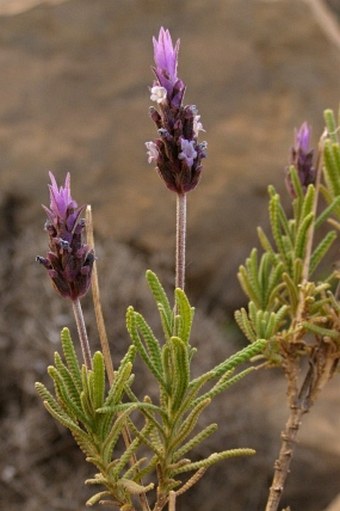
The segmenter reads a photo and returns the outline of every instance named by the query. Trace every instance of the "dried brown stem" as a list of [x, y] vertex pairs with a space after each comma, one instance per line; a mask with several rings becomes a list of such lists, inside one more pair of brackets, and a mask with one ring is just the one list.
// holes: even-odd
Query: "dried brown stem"
[[281, 498], [289, 471], [295, 445], [297, 440], [297, 436], [300, 428], [303, 415], [308, 412], [312, 404], [311, 396], [313, 385], [313, 366], [310, 365], [305, 378], [302, 384], [297, 398], [292, 400], [290, 406], [290, 414], [284, 430], [281, 432], [281, 446], [278, 458], [274, 465], [274, 475], [271, 487], [270, 487], [268, 499], [265, 511], [277, 511], [280, 503]]
[[[114, 369], [107, 335], [101, 303], [98, 275], [96, 260], [94, 262], [92, 272], [92, 293], [94, 309], [100, 342], [103, 355], [109, 383], [111, 387], [114, 379]], [[91, 249], [95, 250], [94, 241], [93, 223], [91, 206], [89, 204], [86, 209], [86, 228], [87, 242]]]
[[[302, 416], [307, 413], [312, 404], [312, 397], [315, 381], [313, 363], [310, 363], [306, 376], [300, 388], [298, 387], [298, 383], [300, 367], [299, 366], [300, 362], [296, 354], [294, 347], [300, 340], [300, 334], [299, 327], [304, 318], [306, 304], [305, 301], [305, 286], [309, 279], [310, 258], [311, 258], [314, 237], [315, 225], [313, 222], [309, 230], [303, 265], [299, 297], [299, 301], [292, 327], [295, 332], [290, 341], [285, 356], [285, 370], [288, 382], [288, 390], [287, 392], [290, 404], [290, 414], [284, 430], [281, 434], [281, 446], [279, 455], [274, 465], [274, 474], [265, 511], [277, 511], [289, 471], [297, 436], [300, 428]], [[319, 143], [318, 159], [316, 164], [315, 197], [313, 207], [314, 218], [316, 217], [322, 171], [324, 137], [322, 136]]]
[[[97, 266], [95, 261], [93, 266], [92, 277], [92, 294], [95, 314], [98, 332], [108, 379], [110, 386], [112, 386], [114, 379], [114, 370], [105, 324], [101, 303]], [[87, 242], [92, 249], [95, 250], [93, 223], [91, 206], [89, 204], [86, 209], [86, 224]], [[122, 431], [123, 440], [126, 448], [128, 448], [132, 441], [129, 428], [125, 425]], [[141, 506], [143, 511], [150, 511], [150, 509], [145, 492], [139, 495]], [[132, 467], [137, 461], [136, 455], [132, 454], [130, 462]]]

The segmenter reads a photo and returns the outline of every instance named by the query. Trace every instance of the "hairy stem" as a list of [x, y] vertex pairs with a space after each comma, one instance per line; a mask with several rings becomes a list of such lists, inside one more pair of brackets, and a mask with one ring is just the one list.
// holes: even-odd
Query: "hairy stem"
[[87, 369], [92, 369], [92, 358], [85, 322], [80, 300], [79, 298], [72, 301], [73, 310], [77, 327], [83, 357], [84, 363]]
[[187, 198], [185, 193], [181, 194], [177, 194], [176, 213], [176, 273], [175, 284], [176, 288], [184, 289], [185, 281], [185, 266], [186, 244], [186, 230], [187, 208]]

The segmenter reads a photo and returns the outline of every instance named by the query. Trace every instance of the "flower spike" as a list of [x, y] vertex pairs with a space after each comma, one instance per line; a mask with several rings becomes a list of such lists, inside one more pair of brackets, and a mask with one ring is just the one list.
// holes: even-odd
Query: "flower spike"
[[[311, 128], [306, 121], [297, 129], [295, 131], [295, 143], [293, 148], [291, 149], [290, 164], [295, 166], [303, 189], [305, 192], [309, 184], [313, 184], [315, 181], [315, 169], [313, 165], [313, 150], [310, 146], [311, 132]], [[295, 194], [289, 174], [286, 177], [286, 185], [289, 192], [294, 199]]]
[[169, 189], [181, 195], [195, 188], [199, 180], [202, 169], [201, 160], [206, 157], [207, 142], [199, 143], [198, 138], [199, 132], [204, 130], [197, 109], [194, 105], [183, 106], [183, 100], [186, 87], [184, 83], [177, 75], [179, 46], [181, 45], [178, 39], [174, 45], [169, 30], [161, 27], [158, 38], [153, 37], [154, 57], [155, 66], [153, 70], [156, 78], [150, 90], [151, 94], [150, 99], [156, 103], [157, 108], [151, 106], [150, 115], [156, 125], [159, 137], [154, 141], [146, 142], [147, 154], [149, 163], [155, 163], [160, 175]]
[[79, 207], [71, 195], [70, 174], [66, 175], [64, 186], [58, 187], [54, 174], [48, 173], [52, 183], [48, 185], [50, 194], [50, 207], [43, 206], [47, 216], [45, 227], [49, 237], [49, 250], [47, 257], [37, 256], [36, 260], [46, 268], [54, 286], [59, 294], [74, 301], [84, 295], [90, 286], [92, 269], [94, 258], [93, 252], [83, 241], [85, 226], [84, 220], [80, 219], [85, 207]]

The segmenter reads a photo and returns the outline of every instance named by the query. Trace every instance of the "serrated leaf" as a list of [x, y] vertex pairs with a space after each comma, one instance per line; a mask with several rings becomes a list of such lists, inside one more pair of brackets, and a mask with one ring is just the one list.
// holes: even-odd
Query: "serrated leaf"
[[192, 308], [187, 297], [185, 293], [182, 289], [179, 288], [175, 290], [175, 300], [176, 310], [179, 315], [181, 319], [180, 325], [180, 329], [178, 335], [184, 343], [189, 343], [190, 336], [191, 330], [194, 314], [194, 308]]
[[246, 337], [250, 342], [252, 342], [256, 341], [256, 335], [248, 318], [248, 316], [246, 311], [243, 307], [242, 309], [235, 312], [235, 319], [240, 328]]
[[309, 213], [302, 221], [298, 229], [295, 241], [295, 245], [294, 247], [295, 253], [295, 257], [303, 259], [305, 254], [305, 251], [308, 239], [309, 230], [312, 224], [314, 217], [314, 213]]
[[173, 383], [172, 406], [172, 411], [177, 411], [181, 404], [189, 383], [190, 375], [190, 369], [187, 345], [178, 337], [172, 337], [170, 341], [173, 353], [174, 373]]
[[133, 404], [127, 409], [119, 415], [113, 424], [109, 433], [104, 441], [101, 446], [101, 456], [103, 460], [107, 463], [111, 460], [112, 452], [120, 436], [126, 422], [127, 418], [132, 412], [138, 408], [137, 404]]
[[320, 263], [323, 258], [327, 253], [330, 248], [337, 237], [337, 233], [334, 231], [329, 231], [326, 235], [320, 242], [313, 252], [311, 256], [310, 263], [309, 273], [311, 276]]
[[212, 399], [225, 390], [233, 385], [239, 381], [248, 374], [254, 370], [254, 367], [250, 367], [231, 377], [230, 372], [228, 372], [221, 376], [218, 382], [207, 392], [193, 401], [193, 406], [195, 406], [202, 401], [208, 398]]
[[69, 394], [67, 386], [64, 381], [59, 371], [53, 366], [49, 366], [48, 372], [54, 383], [57, 395], [61, 402], [63, 408], [69, 417], [73, 420], [80, 420], [83, 424], [87, 425], [89, 423], [89, 419], [79, 403], [79, 399], [74, 399], [71, 394]]
[[174, 453], [173, 458], [174, 462], [180, 460], [186, 453], [190, 451], [194, 448], [201, 443], [218, 429], [217, 424], [210, 424], [209, 426], [205, 427], [202, 431], [195, 435], [192, 439], [187, 442]]
[[180, 467], [174, 471], [173, 475], [178, 475], [178, 474], [196, 470], [200, 468], [207, 468], [212, 465], [219, 461], [233, 457], [242, 456], [248, 456], [256, 454], [255, 450], [251, 449], [243, 448], [238, 449], [233, 449], [216, 453], [211, 454], [209, 457], [204, 459], [197, 462], [189, 463]]
[[69, 329], [64, 327], [61, 332], [61, 341], [63, 352], [68, 369], [79, 392], [81, 392], [82, 388], [81, 373], [80, 367], [74, 347]]
[[104, 401], [105, 389], [105, 367], [103, 355], [101, 352], [96, 352], [93, 357], [93, 379], [92, 383], [93, 387], [92, 391], [93, 397], [94, 407], [95, 409], [99, 408], [103, 405]]
[[143, 337], [145, 344], [147, 347], [148, 353], [153, 364], [157, 371], [162, 375], [161, 349], [158, 341], [154, 335], [152, 329], [147, 323], [143, 316], [139, 313], [135, 312], [136, 324]]
[[198, 403], [196, 406], [195, 406], [181, 425], [175, 437], [170, 441], [169, 449], [173, 450], [183, 442], [190, 434], [195, 427], [197, 423], [198, 419], [200, 415], [206, 407], [210, 404], [211, 400], [208, 398]]
[[113, 405], [117, 405], [121, 400], [122, 395], [124, 391], [125, 386], [130, 376], [132, 368], [132, 362], [124, 360], [126, 361], [122, 361], [113, 383], [103, 404], [104, 407], [108, 407]]
[[127, 327], [132, 341], [138, 352], [147, 366], [151, 372], [162, 385], [166, 385], [165, 384], [162, 374], [154, 363], [154, 362], [150, 357], [142, 341], [138, 330], [137, 323], [137, 314], [132, 307], [129, 307], [127, 313]]
[[257, 227], [257, 232], [260, 243], [264, 251], [271, 254], [274, 254], [274, 250], [268, 238], [261, 227]]
[[168, 324], [172, 324], [172, 309], [170, 305], [169, 301], [163, 287], [160, 282], [156, 274], [150, 270], [147, 270], [146, 275], [147, 282], [157, 304], [161, 304], [163, 308], [164, 313], [167, 319]]
[[266, 346], [267, 341], [263, 339], [260, 339], [239, 351], [233, 355], [223, 362], [219, 364], [212, 370], [216, 378], [228, 371], [237, 367], [241, 364], [246, 362], [256, 355], [262, 352]]

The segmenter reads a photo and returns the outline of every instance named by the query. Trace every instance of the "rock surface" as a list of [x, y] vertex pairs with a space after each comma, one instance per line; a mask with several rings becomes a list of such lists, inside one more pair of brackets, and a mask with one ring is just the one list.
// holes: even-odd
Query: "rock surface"
[[[266, 188], [270, 182], [284, 192], [283, 175], [294, 130], [304, 119], [313, 124], [315, 145], [323, 129], [322, 112], [327, 106], [336, 109], [339, 101], [340, 53], [314, 15], [309, 2], [290, 0], [173, 0], [167, 3], [154, 0], [73, 0], [44, 2], [25, 11], [29, 1], [0, 2], [0, 171], [0, 283], [2, 291], [0, 335], [0, 503], [8, 511], [79, 510], [87, 495], [81, 484], [89, 473], [67, 434], [53, 425], [33, 393], [34, 380], [44, 378], [45, 369], [57, 347], [58, 329], [71, 322], [67, 306], [53, 295], [41, 268], [33, 266], [34, 255], [45, 251], [40, 202], [47, 203], [47, 170], [53, 169], [61, 181], [67, 169], [72, 173], [74, 194], [80, 202], [92, 202], [99, 245], [99, 259], [107, 317], [117, 314], [109, 330], [120, 353], [125, 345], [124, 310], [131, 301], [151, 312], [142, 274], [148, 265], [162, 274], [170, 288], [173, 262], [174, 199], [146, 161], [144, 142], [154, 137], [154, 127], [148, 116], [152, 57], [151, 38], [161, 24], [170, 28], [175, 38], [181, 37], [180, 74], [188, 86], [187, 101], [198, 104], [210, 149], [201, 184], [189, 197], [188, 292], [201, 313], [195, 338], [200, 347], [203, 362], [211, 365], [232, 350], [225, 338], [237, 337], [232, 327], [224, 329], [227, 317], [244, 299], [234, 275], [256, 241], [255, 226], [267, 223]], [[216, 440], [209, 447], [244, 445], [257, 447], [257, 457], [216, 468], [183, 501], [182, 508], [210, 511], [232, 502], [231, 511], [261, 511], [278, 446], [278, 436], [286, 416], [284, 381], [270, 373], [243, 382], [220, 403], [214, 419], [223, 422]], [[306, 419], [286, 496], [292, 510], [321, 511], [339, 491], [340, 472], [339, 407], [337, 380], [324, 391], [324, 398]], [[337, 10], [337, 3], [330, 0], [329, 5]]]

